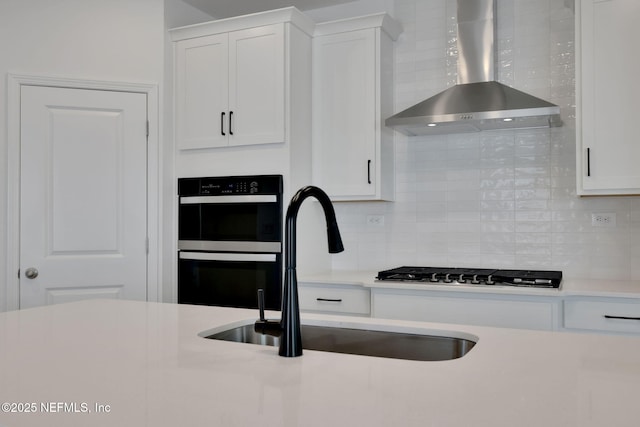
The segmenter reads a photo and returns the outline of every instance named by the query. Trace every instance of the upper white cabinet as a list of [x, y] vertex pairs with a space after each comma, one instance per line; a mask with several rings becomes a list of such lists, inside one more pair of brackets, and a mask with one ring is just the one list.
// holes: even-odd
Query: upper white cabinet
[[312, 159], [314, 183], [325, 190], [334, 201], [345, 200], [392, 200], [394, 195], [394, 155], [392, 130], [384, 127], [384, 119], [392, 113], [393, 101], [393, 42], [400, 34], [402, 28], [385, 13], [363, 17], [317, 24], [313, 44], [313, 96]]
[[276, 24], [181, 41], [176, 44], [177, 79], [176, 84], [176, 129], [180, 148], [199, 148], [279, 142], [284, 141], [284, 24]]
[[640, 114], [640, 86], [636, 83], [640, 72], [640, 57], [637, 53], [640, 35], [640, 3], [636, 0], [578, 0], [576, 4], [576, 31], [577, 73], [576, 91], [577, 97], [577, 177], [578, 195], [611, 195], [640, 194], [640, 134], [636, 122]]
[[[228, 34], [223, 34], [182, 41], [176, 44], [176, 128], [177, 144], [179, 148], [201, 148], [223, 146], [228, 145], [228, 139], [224, 131], [227, 121], [224, 115], [228, 113]], [[219, 121], [214, 119], [220, 117]]]
[[175, 126], [176, 144], [179, 149], [192, 149], [286, 142], [290, 120], [287, 114], [290, 107], [291, 83], [295, 78], [295, 61], [291, 61], [290, 50], [296, 43], [295, 36], [313, 31], [313, 23], [293, 7], [265, 13], [216, 21], [172, 30], [171, 34], [175, 44]]

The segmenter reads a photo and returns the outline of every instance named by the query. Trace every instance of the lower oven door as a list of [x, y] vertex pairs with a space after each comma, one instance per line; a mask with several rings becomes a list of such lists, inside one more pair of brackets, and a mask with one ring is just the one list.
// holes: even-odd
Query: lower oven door
[[178, 265], [178, 302], [186, 304], [212, 305], [245, 308], [257, 308], [257, 289], [264, 289], [265, 299], [265, 308], [271, 310], [281, 310], [281, 280], [282, 262], [280, 253], [232, 253], [198, 252], [180, 251]]

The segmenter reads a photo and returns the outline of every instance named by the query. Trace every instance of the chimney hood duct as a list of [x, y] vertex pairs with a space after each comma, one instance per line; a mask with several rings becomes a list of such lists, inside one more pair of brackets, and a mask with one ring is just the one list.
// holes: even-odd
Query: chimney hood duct
[[558, 106], [495, 81], [494, 74], [496, 63], [495, 47], [496, 21], [496, 0], [457, 0], [458, 29], [458, 84], [385, 120], [386, 125], [408, 135], [431, 135], [475, 132], [484, 130], [536, 128], [561, 126], [560, 110]]

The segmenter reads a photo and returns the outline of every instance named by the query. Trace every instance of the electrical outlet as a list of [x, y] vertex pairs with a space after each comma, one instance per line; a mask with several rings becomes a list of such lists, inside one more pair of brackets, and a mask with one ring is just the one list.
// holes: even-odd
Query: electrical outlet
[[592, 226], [597, 227], [616, 227], [616, 213], [592, 213]]
[[384, 226], [384, 215], [367, 215], [366, 218], [366, 222], [367, 226], [377, 227], [381, 227]]

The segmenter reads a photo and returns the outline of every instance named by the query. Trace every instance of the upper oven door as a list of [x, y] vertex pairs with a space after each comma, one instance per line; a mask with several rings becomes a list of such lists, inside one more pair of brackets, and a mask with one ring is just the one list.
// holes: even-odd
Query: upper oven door
[[250, 242], [281, 242], [281, 208], [275, 195], [226, 195], [224, 196], [180, 196], [179, 211], [179, 240], [225, 241]]

